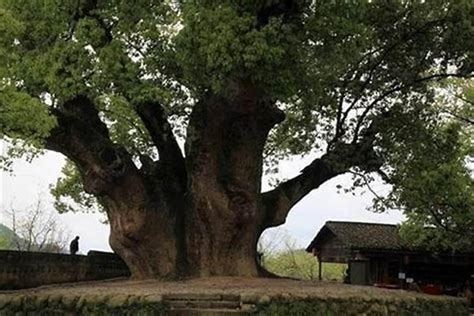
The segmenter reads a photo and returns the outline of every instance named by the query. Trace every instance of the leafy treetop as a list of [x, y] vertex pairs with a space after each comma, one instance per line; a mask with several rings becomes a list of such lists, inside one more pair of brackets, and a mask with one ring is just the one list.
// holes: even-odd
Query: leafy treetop
[[[460, 194], [452, 207], [458, 210], [472, 204], [472, 180], [467, 174], [463, 158], [468, 152], [465, 139], [471, 136], [457, 123], [445, 123], [434, 101], [439, 87], [428, 83], [450, 77], [471, 78], [474, 66], [474, 2], [467, 0], [445, 1], [315, 1], [245, 0], [223, 1], [204, 0], [186, 1], [111, 0], [107, 1], [83, 0], [62, 2], [59, 6], [57, 1], [0, 0], [0, 132], [12, 145], [7, 157], [1, 158], [6, 168], [11, 158], [40, 151], [54, 127], [58, 126], [58, 112], [79, 95], [91, 100], [113, 143], [124, 147], [138, 165], [146, 162], [145, 156], [155, 161], [160, 155], [156, 142], [137, 110], [145, 103], [159, 104], [175, 135], [184, 139], [189, 116], [196, 103], [207, 94], [232, 96], [242, 81], [256, 88], [260, 98], [274, 102], [286, 113], [286, 120], [270, 132], [265, 151], [267, 171], [272, 171], [279, 160], [294, 155], [330, 152], [344, 153], [348, 146], [357, 146], [361, 152], [369, 149], [373, 154], [352, 168], [357, 177], [354, 185], [364, 185], [374, 172], [393, 185], [393, 191], [387, 199], [377, 199], [376, 207], [400, 205], [417, 212], [426, 204], [419, 196], [450, 186], [448, 195]], [[53, 192], [64, 210], [70, 208], [68, 198], [91, 207], [91, 199], [83, 192], [79, 173], [69, 161]], [[457, 174], [448, 181], [443, 181], [448, 174]], [[76, 114], [85, 110], [69, 109]], [[427, 192], [412, 190], [421, 187]]]

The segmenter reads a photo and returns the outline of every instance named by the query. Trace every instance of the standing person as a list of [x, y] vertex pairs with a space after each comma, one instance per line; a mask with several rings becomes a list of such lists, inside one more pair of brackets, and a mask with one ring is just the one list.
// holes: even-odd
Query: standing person
[[79, 248], [79, 236], [76, 236], [75, 239], [72, 240], [70, 244], [70, 254], [74, 255], [78, 252]]

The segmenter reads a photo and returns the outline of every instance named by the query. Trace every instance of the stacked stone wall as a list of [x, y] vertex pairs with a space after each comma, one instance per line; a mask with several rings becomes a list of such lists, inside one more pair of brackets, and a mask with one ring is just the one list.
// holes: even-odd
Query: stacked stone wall
[[[121, 294], [109, 295], [100, 295], [86, 294], [82, 296], [58, 295], [44, 295], [38, 294], [7, 296], [3, 297], [0, 293], [0, 315], [10, 316], [27, 315], [146, 315], [182, 315], [221, 316], [225, 315], [288, 316], [315, 315], [328, 316], [351, 315], [418, 316], [446, 315], [459, 316], [469, 315], [467, 304], [461, 300], [447, 297], [441, 298], [421, 298], [407, 299], [333, 298], [316, 297], [285, 299], [262, 297], [254, 297], [249, 302], [249, 297], [236, 297], [235, 303], [240, 303], [240, 307], [227, 305], [225, 309], [223, 303], [230, 303], [230, 301], [212, 301], [204, 294], [203, 300], [198, 300], [198, 295], [191, 295], [189, 301], [182, 300], [178, 301], [168, 299], [167, 296], [155, 295], [141, 296]], [[222, 299], [230, 295], [221, 295]]]
[[58, 254], [34, 252], [6, 251], [0, 251], [0, 290], [11, 290], [35, 287], [42, 285], [71, 282], [76, 282], [106, 279], [118, 277], [125, 277], [130, 275], [128, 268], [125, 264], [119, 257], [112, 253], [94, 251], [90, 251], [87, 256], [79, 255]]

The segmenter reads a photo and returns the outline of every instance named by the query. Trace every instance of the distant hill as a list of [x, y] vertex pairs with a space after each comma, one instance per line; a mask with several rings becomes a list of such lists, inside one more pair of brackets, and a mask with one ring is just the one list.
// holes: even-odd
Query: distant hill
[[10, 248], [8, 247], [10, 244], [10, 243], [13, 238], [14, 234], [12, 230], [6, 226], [2, 224], [0, 224], [0, 249]]
[[14, 234], [12, 230], [6, 226], [0, 223], [0, 236], [7, 236], [12, 237]]
[[43, 244], [41, 248], [33, 244], [28, 245], [27, 240], [15, 236], [14, 232], [8, 227], [0, 223], [0, 250], [12, 250], [31, 251], [35, 251], [55, 253], [59, 253], [66, 248], [58, 242], [48, 243]]

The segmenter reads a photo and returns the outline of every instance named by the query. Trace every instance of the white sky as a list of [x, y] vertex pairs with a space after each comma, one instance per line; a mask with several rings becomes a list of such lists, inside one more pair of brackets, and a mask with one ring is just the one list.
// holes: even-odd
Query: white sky
[[[306, 247], [326, 221], [331, 220], [363, 221], [385, 223], [400, 223], [403, 219], [403, 215], [398, 211], [378, 214], [365, 210], [371, 204], [372, 196], [369, 192], [361, 196], [353, 196], [349, 194], [337, 194], [336, 184], [350, 183], [350, 176], [340, 176], [327, 182], [307, 196], [294, 207], [283, 227], [296, 241], [299, 246]], [[52, 198], [49, 193], [49, 185], [55, 183], [64, 162], [62, 155], [50, 152], [30, 163], [23, 160], [16, 160], [13, 166], [14, 173], [10, 174], [3, 172], [0, 178], [0, 222], [9, 226], [8, 219], [4, 212], [8, 208], [24, 209], [38, 201], [38, 197], [52, 205]], [[80, 235], [80, 252], [85, 253], [92, 249], [110, 251], [108, 241], [109, 229], [108, 225], [103, 224], [99, 221], [105, 219], [104, 215], [98, 214], [71, 213], [59, 215], [59, 219], [69, 231], [71, 236]], [[283, 164], [280, 175], [287, 178], [297, 174], [312, 160], [309, 156], [303, 159], [294, 159]], [[388, 189], [378, 182], [373, 185], [375, 192], [382, 193]]]

